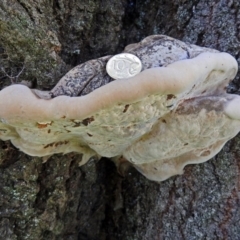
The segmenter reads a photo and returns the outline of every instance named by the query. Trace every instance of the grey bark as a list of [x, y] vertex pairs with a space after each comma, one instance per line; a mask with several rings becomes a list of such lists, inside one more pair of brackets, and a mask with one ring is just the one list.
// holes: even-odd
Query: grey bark
[[[124, 176], [120, 175], [111, 161], [107, 159], [97, 161], [92, 159], [84, 166], [78, 167], [81, 156], [76, 154], [58, 155], [53, 156], [45, 162], [40, 158], [27, 156], [13, 147], [9, 142], [0, 142], [0, 239], [91, 239], [125, 239], [129, 240], [150, 239], [239, 239], [240, 233], [240, 139], [238, 135], [235, 139], [231, 140], [215, 158], [203, 164], [187, 166], [183, 175], [174, 177], [160, 184], [148, 180], [132, 168], [126, 171]], [[60, 77], [73, 67], [90, 59], [121, 52], [127, 44], [137, 42], [150, 34], [165, 34], [178, 39], [202, 46], [228, 52], [240, 62], [240, 4], [238, 0], [194, 0], [190, 1], [138, 0], [98, 0], [94, 1], [78, 0], [69, 1], [65, 0], [36, 1], [30, 0], [1, 0], [0, 5], [0, 63], [1, 67], [0, 84], [1, 88], [16, 82], [27, 81], [35, 88], [49, 90], [56, 84]], [[239, 92], [239, 74], [229, 88], [230, 92]]]

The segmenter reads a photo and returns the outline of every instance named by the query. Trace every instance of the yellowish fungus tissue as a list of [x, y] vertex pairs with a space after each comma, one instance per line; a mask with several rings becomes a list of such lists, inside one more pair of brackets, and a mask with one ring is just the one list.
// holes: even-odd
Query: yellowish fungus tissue
[[200, 163], [208, 160], [220, 151], [224, 144], [238, 133], [240, 129], [240, 96], [226, 93], [226, 87], [235, 76], [238, 69], [237, 62], [231, 55], [214, 50], [193, 45], [162, 35], [149, 36], [141, 42], [127, 46], [123, 52], [134, 54], [142, 61], [143, 71], [131, 78], [114, 80], [107, 76], [105, 69], [109, 56], [89, 61], [76, 67], [66, 74], [52, 90], [48, 92], [31, 89], [26, 86], [15, 84], [0, 90], [0, 140], [9, 140], [20, 150], [32, 156], [46, 156], [58, 153], [76, 152], [83, 154], [83, 164], [92, 156], [124, 159], [130, 162], [138, 170], [149, 179], [155, 181], [162, 181], [176, 174], [181, 174], [185, 165]]

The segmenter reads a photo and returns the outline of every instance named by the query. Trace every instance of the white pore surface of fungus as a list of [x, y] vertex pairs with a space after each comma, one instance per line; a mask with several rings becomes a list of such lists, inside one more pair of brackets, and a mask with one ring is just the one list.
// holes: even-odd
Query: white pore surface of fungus
[[235, 77], [238, 68], [236, 60], [227, 53], [219, 53], [205, 52], [191, 59], [182, 60], [172, 63], [165, 67], [158, 67], [147, 69], [134, 77], [126, 79], [113, 81], [84, 96], [79, 97], [59, 96], [49, 100], [41, 99], [35, 95], [33, 91], [24, 85], [14, 85], [7, 87], [0, 91], [0, 139], [9, 140], [22, 151], [33, 156], [45, 156], [57, 153], [79, 152], [84, 156], [83, 164], [90, 157], [95, 155], [107, 157], [114, 157], [121, 156], [130, 162], [149, 179], [156, 181], [162, 181], [174, 175], [182, 173], [184, 166], [188, 164], [205, 162], [219, 152], [225, 143], [239, 132], [240, 128], [239, 96], [225, 93], [225, 87]]

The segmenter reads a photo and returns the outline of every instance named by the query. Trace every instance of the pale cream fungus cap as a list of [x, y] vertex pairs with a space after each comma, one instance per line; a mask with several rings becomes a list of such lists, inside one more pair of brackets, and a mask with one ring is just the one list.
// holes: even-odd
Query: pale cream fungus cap
[[182, 173], [184, 166], [188, 164], [204, 162], [219, 152], [225, 143], [240, 131], [240, 111], [239, 107], [240, 96], [225, 94], [225, 87], [235, 77], [238, 68], [236, 60], [227, 53], [219, 53], [205, 52], [191, 59], [182, 60], [172, 63], [165, 67], [158, 67], [147, 69], [132, 78], [116, 80], [105, 85], [84, 96], [77, 97], [59, 96], [49, 100], [41, 99], [35, 95], [33, 91], [24, 85], [12, 85], [0, 91], [0, 139], [9, 140], [22, 151], [33, 156], [45, 156], [57, 153], [79, 152], [83, 154], [83, 164], [92, 156], [97, 155], [111, 158], [121, 156], [131, 163], [148, 178], [155, 181], [162, 181], [174, 175]]

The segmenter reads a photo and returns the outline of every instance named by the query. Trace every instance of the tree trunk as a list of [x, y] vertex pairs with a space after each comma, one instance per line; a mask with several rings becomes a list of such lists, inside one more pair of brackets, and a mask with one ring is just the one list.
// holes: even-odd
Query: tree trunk
[[[10, 142], [0, 142], [0, 239], [18, 240], [27, 239], [78, 239], [82, 240], [115, 239], [133, 240], [184, 239], [227, 239], [236, 240], [240, 238], [240, 139], [239, 136], [227, 143], [223, 150], [213, 159], [203, 164], [187, 166], [183, 175], [171, 178], [159, 184], [148, 180], [132, 168], [123, 176], [119, 175], [113, 162], [108, 159], [97, 160], [92, 159], [82, 167], [77, 167], [82, 156], [73, 153], [65, 155], [54, 155], [45, 162], [42, 158], [28, 156], [14, 148]], [[78, 64], [98, 57], [120, 53], [127, 44], [138, 42], [148, 35], [163, 34], [188, 42], [230, 53], [240, 62], [240, 0], [194, 0], [190, 1], [138, 0], [74, 0], [70, 1], [64, 0], [37, 1], [31, 0], [1, 0], [0, 5], [0, 88], [26, 80], [34, 88], [47, 90], [52, 88], [67, 71]], [[239, 74], [228, 91], [238, 92]]]

